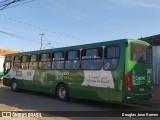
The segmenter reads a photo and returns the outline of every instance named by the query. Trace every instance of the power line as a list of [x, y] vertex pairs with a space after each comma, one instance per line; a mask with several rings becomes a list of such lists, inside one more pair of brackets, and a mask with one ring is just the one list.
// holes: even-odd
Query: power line
[[[10, 30], [15, 32], [16, 31], [18, 33], [14, 33], [13, 32], [11, 33], [17, 36], [21, 36], [20, 37], [30, 40], [35, 41], [38, 43], [39, 43], [39, 38], [38, 38], [31, 36], [26, 35], [20, 31], [17, 31], [17, 30], [9, 28], [5, 26], [0, 25], [0, 27], [2, 27], [4, 29]], [[68, 44], [61, 42], [57, 42], [57, 40], [53, 41], [44, 39], [43, 42], [46, 42], [46, 45], [48, 43], [52, 43], [60, 45], [65, 45], [66, 47], [66, 45], [70, 46], [70, 44]], [[16, 34], [19, 33], [21, 34]], [[68, 43], [70, 43], [69, 41]], [[56, 41], [56, 42], [55, 43], [55, 41]]]
[[3, 0], [5, 1], [1, 1], [0, 3], [3, 3], [8, 1], [10, 0]]
[[3, 31], [0, 30], [0, 33], [2, 33], [12, 37], [14, 37], [27, 40], [32, 42], [40, 44], [38, 42], [28, 39], [25, 37], [21, 36], [17, 34], [7, 32]]
[[[14, 7], [22, 5], [35, 1], [36, 0], [32, 0], [25, 2], [23, 1], [27, 1], [25, 0], [11, 0], [13, 1], [9, 0], [5, 0], [5, 1], [0, 2], [0, 7], [1, 9], [0, 10], [2, 10]], [[17, 3], [19, 2], [24, 2], [20, 4], [9, 7], [7, 6], [11, 6], [9, 5]]]
[[[27, 40], [28, 41], [39, 45], [39, 38], [35, 38], [28, 36], [23, 35], [21, 34], [22, 35], [19, 34], [8, 32], [0, 30], [0, 33], [7, 35], [11, 37], [15, 37], [21, 39]], [[62, 47], [62, 45], [66, 46], [67, 44], [56, 42], [51, 41], [47, 40], [43, 40], [42, 46], [47, 44], [50, 43], [54, 43], [52, 44], [56, 45], [54, 44], [59, 45]], [[53, 46], [48, 46], [51, 47]], [[68, 46], [69, 46], [69, 45], [68, 44]], [[56, 48], [57, 48], [57, 47], [56, 46]]]
[[[10, 7], [6, 7], [5, 9], [13, 8], [14, 7], [20, 6], [26, 4], [36, 1], [37, 0], [32, 0], [27, 2], [26, 2], [16, 5], [14, 5]], [[4, 10], [4, 9], [0, 9], [0, 10]]]
[[18, 31], [12, 28], [9, 28], [5, 26], [0, 25], [0, 28], [10, 30], [8, 31], [12, 31], [17, 32], [15, 33], [12, 32], [12, 34], [16, 34], [16, 36], [18, 32], [19, 34], [17, 35], [24, 37], [28, 39], [37, 40], [39, 41], [39, 38], [34, 38], [36, 37], [26, 35], [23, 33], [21, 32], [23, 31]]
[[[6, 8], [8, 6], [14, 3], [19, 2], [24, 0], [15, 0], [11, 1], [7, 0], [6, 1], [2, 1], [2, 5], [1, 3], [0, 7], [2, 7], [0, 10], [2, 10]], [[8, 1], [9, 1], [9, 2], [8, 3]]]
[[23, 22], [19, 20], [18, 20], [8, 17], [0, 15], [0, 17], [11, 21], [16, 22], [20, 24], [23, 24], [28, 26], [34, 28], [48, 32], [50, 32], [54, 34], [58, 34], [57, 35], [69, 38], [80, 41], [91, 42], [91, 41], [86, 40], [78, 38], [78, 37], [68, 35], [54, 31], [49, 31], [51, 30], [45, 29], [45, 30], [40, 27], [34, 25], [24, 22]]

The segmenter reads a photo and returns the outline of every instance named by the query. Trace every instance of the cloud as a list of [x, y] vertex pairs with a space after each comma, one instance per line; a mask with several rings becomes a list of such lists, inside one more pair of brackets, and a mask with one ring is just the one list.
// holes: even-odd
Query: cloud
[[[94, 16], [91, 12], [88, 11], [86, 12], [83, 10], [75, 7], [74, 5], [82, 6], [83, 4], [85, 7], [85, 8], [90, 6], [90, 5], [91, 1], [95, 4], [92, 4], [90, 10], [94, 8], [98, 10], [98, 8], [102, 9], [98, 11], [101, 11], [106, 9], [110, 9], [111, 2], [108, 6], [108, 3], [110, 0], [107, 2], [104, 0], [99, 0], [101, 1], [95, 0], [88, 0], [89, 1], [83, 0], [77, 0], [74, 2], [72, 1], [71, 3], [67, 4], [65, 0], [61, 1], [55, 0], [56, 1], [51, 0], [47, 0], [49, 1], [48, 3], [44, 2], [40, 5], [46, 8], [52, 12], [68, 17], [87, 24], [93, 26], [93, 27], [98, 26], [98, 28], [104, 30], [108, 32], [106, 33], [110, 32], [110, 33], [115, 35], [116, 34], [126, 35], [126, 33], [122, 32], [117, 26], [112, 24], [106, 20], [98, 19], [100, 18], [96, 17], [96, 13]], [[115, 8], [114, 6], [113, 8]]]
[[47, 4], [46, 1], [44, 4], [44, 2], [39, 4], [42, 4], [40, 5], [46, 8], [52, 12], [63, 15], [69, 17], [73, 19], [79, 20], [85, 22], [87, 18], [88, 20], [90, 17], [90, 16], [78, 11], [76, 10], [78, 9], [75, 9], [66, 5], [65, 1], [62, 2], [58, 1], [49, 0]]
[[160, 9], [160, 4], [159, 0], [119, 0], [120, 2], [131, 6], [137, 6], [149, 8]]

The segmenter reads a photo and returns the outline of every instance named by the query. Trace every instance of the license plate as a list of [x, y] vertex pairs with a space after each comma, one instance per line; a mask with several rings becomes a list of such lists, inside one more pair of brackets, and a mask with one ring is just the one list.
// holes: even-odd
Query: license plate
[[139, 90], [140, 92], [144, 92], [144, 88], [140, 88]]

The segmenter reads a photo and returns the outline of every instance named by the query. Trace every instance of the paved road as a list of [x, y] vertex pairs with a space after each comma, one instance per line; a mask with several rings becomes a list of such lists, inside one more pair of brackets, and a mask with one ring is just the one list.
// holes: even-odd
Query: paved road
[[[14, 106], [20, 109], [27, 110], [46, 111], [87, 111], [128, 111], [130, 110], [135, 111], [140, 111], [147, 110], [145, 111], [155, 110], [159, 110], [159, 109], [147, 107], [148, 106], [143, 106], [127, 104], [121, 104], [98, 102], [83, 100], [73, 100], [70, 102], [65, 102], [59, 101], [56, 97], [52, 95], [42, 94], [34, 92], [23, 91], [19, 92], [12, 92], [10, 88], [9, 87], [1, 86], [0, 89], [0, 104], [6, 104], [4, 105]], [[128, 119], [126, 118], [122, 118], [122, 120]], [[149, 118], [145, 118], [145, 120], [149, 120]], [[87, 118], [92, 120], [93, 118]], [[94, 116], [94, 119], [98, 119], [99, 118], [95, 118]], [[78, 119], [83, 119], [81, 118], [75, 118]], [[119, 118], [115, 118], [118, 120], [119, 120]], [[103, 119], [102, 116], [101, 119]]]

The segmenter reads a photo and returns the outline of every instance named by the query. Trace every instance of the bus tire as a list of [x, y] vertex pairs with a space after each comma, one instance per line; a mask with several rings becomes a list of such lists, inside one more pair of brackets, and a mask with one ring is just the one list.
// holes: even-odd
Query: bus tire
[[14, 80], [12, 80], [11, 87], [12, 91], [17, 92], [18, 90], [18, 86], [16, 81]]
[[56, 90], [56, 94], [59, 100], [64, 101], [69, 101], [69, 93], [67, 85], [66, 85], [62, 83], [63, 84], [60, 84], [58, 85]]

